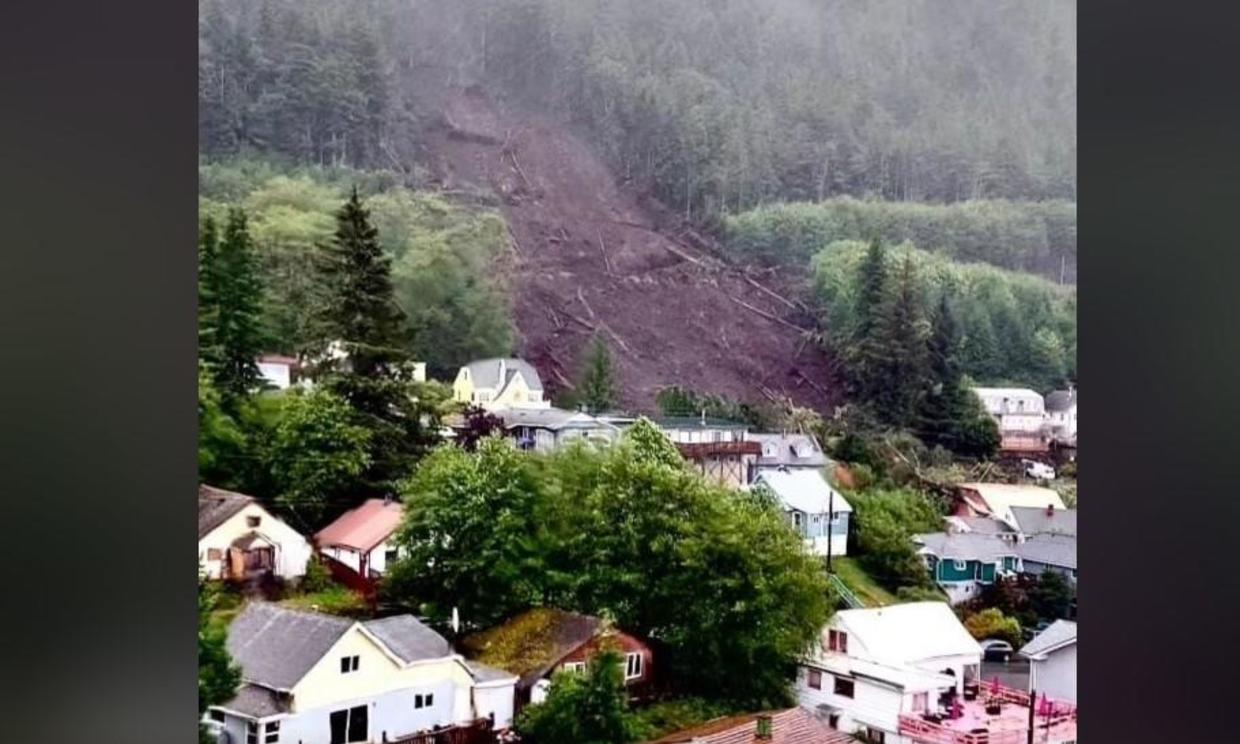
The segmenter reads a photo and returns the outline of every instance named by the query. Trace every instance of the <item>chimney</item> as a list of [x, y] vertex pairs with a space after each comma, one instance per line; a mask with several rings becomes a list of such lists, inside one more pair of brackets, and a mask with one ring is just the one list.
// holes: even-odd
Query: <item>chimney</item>
[[770, 714], [759, 714], [756, 718], [756, 728], [755, 739], [767, 741], [772, 739], [772, 718]]
[[1047, 505], [1046, 514], [1047, 517], [1052, 517], [1054, 513], [1055, 508], [1053, 503]]
[[506, 378], [506, 365], [505, 360], [501, 358], [499, 361], [499, 379], [496, 387], [498, 391], [503, 388]]

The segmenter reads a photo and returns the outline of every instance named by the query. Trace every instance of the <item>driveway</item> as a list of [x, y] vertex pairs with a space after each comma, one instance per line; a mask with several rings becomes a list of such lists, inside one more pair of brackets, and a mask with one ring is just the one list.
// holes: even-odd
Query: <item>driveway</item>
[[995, 661], [983, 661], [981, 667], [981, 679], [983, 683], [990, 683], [997, 675], [1001, 684], [1015, 689], [1028, 690], [1029, 668], [1029, 660], [1014, 654], [1007, 663]]

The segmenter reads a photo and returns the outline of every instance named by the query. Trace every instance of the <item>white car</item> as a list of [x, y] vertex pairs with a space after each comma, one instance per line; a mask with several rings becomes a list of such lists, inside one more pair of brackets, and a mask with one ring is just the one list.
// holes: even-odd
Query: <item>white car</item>
[[1044, 463], [1028, 460], [1023, 461], [1025, 468], [1025, 473], [1028, 477], [1040, 480], [1052, 480], [1055, 476], [1055, 471], [1051, 466]]

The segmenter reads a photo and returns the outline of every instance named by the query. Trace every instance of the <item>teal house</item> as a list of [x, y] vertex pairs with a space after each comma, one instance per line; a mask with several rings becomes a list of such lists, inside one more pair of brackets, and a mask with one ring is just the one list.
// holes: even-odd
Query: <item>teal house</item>
[[994, 534], [940, 532], [916, 535], [913, 539], [934, 581], [948, 596], [953, 605], [974, 597], [982, 587], [1005, 575], [1014, 575], [1022, 569], [1017, 545]]

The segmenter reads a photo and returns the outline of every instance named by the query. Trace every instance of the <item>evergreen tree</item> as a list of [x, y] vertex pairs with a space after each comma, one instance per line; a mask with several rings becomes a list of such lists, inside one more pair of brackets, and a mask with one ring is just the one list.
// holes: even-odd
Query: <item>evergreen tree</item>
[[[200, 576], [198, 587], [198, 710], [200, 719], [209, 706], [228, 702], [234, 695], [241, 681], [240, 669], [232, 661], [225, 646], [226, 630], [212, 623], [211, 613], [216, 603], [216, 590]], [[199, 742], [210, 742], [200, 724], [199, 731]]]
[[219, 361], [217, 332], [219, 309], [219, 298], [218, 233], [215, 222], [211, 216], [207, 216], [200, 225], [198, 251], [198, 338], [199, 360], [210, 365]]
[[854, 307], [854, 322], [846, 355], [853, 392], [859, 399], [877, 406], [890, 385], [889, 374], [891, 365], [887, 348], [881, 335], [884, 313], [887, 308], [888, 281], [886, 252], [878, 240], [871, 243], [858, 270], [858, 289]]
[[223, 237], [214, 260], [214, 269], [208, 271], [207, 280], [215, 285], [213, 305], [214, 315], [208, 335], [215, 358], [213, 371], [217, 385], [225, 399], [232, 404], [256, 390], [261, 384], [261, 375], [256, 360], [264, 350], [266, 340], [262, 322], [263, 289], [253, 242], [249, 234], [246, 212], [235, 208], [230, 210]]
[[926, 352], [922, 304], [911, 255], [905, 255], [895, 291], [877, 332], [879, 346], [882, 350], [877, 381], [882, 384], [872, 399], [880, 415], [890, 423], [900, 426], [912, 424], [915, 409], [925, 382], [926, 368], [925, 364]]
[[945, 293], [934, 316], [931, 334], [928, 343], [928, 372], [926, 386], [918, 404], [916, 427], [919, 437], [929, 445], [939, 445], [959, 454], [986, 456], [992, 454], [998, 443], [997, 429], [966, 384], [959, 365], [960, 341], [958, 328]]
[[617, 384], [613, 364], [608, 347], [602, 339], [596, 336], [587, 359], [583, 376], [578, 390], [580, 402], [590, 414], [596, 414], [610, 409], [616, 404]]
[[412, 395], [409, 372], [408, 337], [405, 314], [394, 300], [390, 257], [385, 254], [378, 241], [378, 234], [354, 186], [351, 196], [337, 213], [335, 237], [323, 250], [323, 278], [327, 289], [327, 303], [320, 309], [319, 330], [321, 346], [339, 342], [348, 359], [326, 359], [321, 370], [330, 389], [348, 403], [358, 417], [357, 423], [372, 431], [370, 466], [362, 479], [364, 488], [390, 493], [397, 482], [407, 476], [417, 456], [433, 441], [421, 424], [423, 412]]

